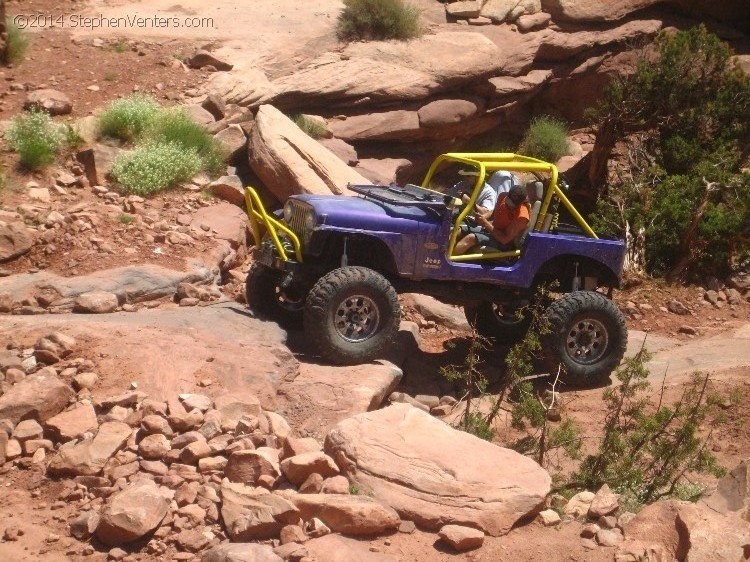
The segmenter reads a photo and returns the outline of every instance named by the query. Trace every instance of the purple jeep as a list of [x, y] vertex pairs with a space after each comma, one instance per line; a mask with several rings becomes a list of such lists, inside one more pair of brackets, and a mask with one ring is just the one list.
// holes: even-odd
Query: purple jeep
[[[566, 382], [576, 385], [590, 385], [605, 380], [622, 359], [628, 341], [624, 317], [611, 300], [612, 289], [619, 286], [625, 251], [622, 241], [599, 239], [567, 198], [555, 165], [515, 154], [475, 154], [453, 153], [437, 157], [420, 186], [349, 185], [358, 196], [304, 195], [289, 197], [281, 213], [267, 214], [253, 188], [246, 188], [246, 203], [255, 239], [260, 241], [246, 284], [247, 303], [256, 314], [289, 325], [302, 323], [307, 336], [324, 358], [339, 364], [358, 364], [378, 357], [397, 332], [401, 317], [397, 292], [422, 292], [448, 303], [463, 306], [468, 320], [482, 334], [505, 344], [523, 336], [530, 322], [528, 307], [539, 285], [554, 283], [561, 296], [544, 311], [552, 331], [542, 339], [551, 371], [561, 363]], [[526, 175], [531, 214], [530, 226], [516, 241], [517, 250], [503, 251], [477, 247], [468, 254], [453, 253], [459, 233], [487, 179], [499, 169]], [[466, 203], [442, 191], [449, 171], [459, 167], [476, 170], [476, 180]]]

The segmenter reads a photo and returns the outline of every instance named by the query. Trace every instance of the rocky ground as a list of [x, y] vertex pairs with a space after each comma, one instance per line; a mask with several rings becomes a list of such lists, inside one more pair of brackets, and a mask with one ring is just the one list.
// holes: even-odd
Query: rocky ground
[[[726, 400], [728, 421], [712, 446], [723, 466], [739, 468], [723, 482], [701, 481], [712, 493], [703, 504], [661, 503], [632, 515], [607, 488], [566, 499], [551, 493], [550, 474], [572, 466], [540, 466], [505, 447], [520, 435], [500, 418], [492, 445], [449, 427], [461, 405], [455, 386], [440, 376], [439, 367], [463, 360], [469, 331], [461, 310], [418, 295], [403, 295], [404, 320], [397, 344], [381, 362], [349, 368], [322, 365], [302, 335], [253, 318], [244, 305], [243, 280], [252, 259], [241, 194], [243, 183], [264, 184], [267, 202], [301, 191], [331, 193], [350, 181], [390, 181], [417, 172], [425, 152], [521, 118], [535, 104], [542, 108], [552, 100], [565, 113], [582, 109], [560, 92], [591, 88], [628, 56], [620, 47], [687, 16], [660, 9], [606, 15], [566, 8], [522, 14], [507, 23], [494, 12], [455, 16], [458, 5], [419, 0], [429, 35], [410, 44], [337, 44], [332, 30], [340, 3], [330, 0], [303, 3], [291, 11], [283, 0], [255, 3], [250, 11], [221, 0], [212, 6], [217, 31], [72, 30], [55, 28], [35, 33], [27, 61], [3, 71], [0, 115], [7, 120], [31, 100], [61, 110], [58, 119], [76, 124], [85, 144], [42, 173], [18, 170], [14, 153], [1, 154], [7, 178], [0, 205], [0, 560], [394, 561], [519, 560], [736, 560], [750, 542], [745, 495], [750, 439], [743, 423], [750, 412], [749, 277], [707, 278], [690, 287], [634, 278], [614, 298], [629, 320], [631, 354], [645, 341], [652, 352], [652, 383], [676, 399], [695, 369], [712, 372], [712, 389]], [[124, 195], [107, 174], [119, 147], [95, 138], [92, 115], [108, 101], [136, 90], [150, 93], [168, 104], [184, 104], [228, 149], [227, 175], [216, 181], [204, 177], [149, 199]], [[584, 425], [593, 441], [603, 420], [602, 389], [562, 390], [563, 413]], [[8, 2], [9, 14], [66, 10], [117, 15], [143, 6], [137, 2]], [[303, 133], [277, 109], [314, 113], [331, 136], [318, 143]], [[170, 15], [204, 14], [205, 3], [158, 1], [148, 7]], [[483, 367], [491, 381], [502, 373], [504, 349], [483, 354]], [[568, 166], [591, 148], [591, 135], [581, 132]], [[383, 150], [394, 146], [410, 155], [407, 161]]]

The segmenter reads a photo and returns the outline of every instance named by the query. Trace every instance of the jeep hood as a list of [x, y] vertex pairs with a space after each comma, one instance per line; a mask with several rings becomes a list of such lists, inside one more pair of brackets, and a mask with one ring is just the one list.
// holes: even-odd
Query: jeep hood
[[361, 230], [400, 232], [407, 228], [409, 223], [420, 222], [439, 223], [441, 219], [439, 211], [415, 205], [392, 205], [358, 196], [314, 195], [307, 194], [292, 197], [313, 206], [318, 217], [318, 224], [333, 227]]

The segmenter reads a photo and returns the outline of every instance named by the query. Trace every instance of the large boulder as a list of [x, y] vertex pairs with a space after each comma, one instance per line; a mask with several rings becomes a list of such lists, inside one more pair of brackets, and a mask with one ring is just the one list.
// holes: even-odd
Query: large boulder
[[16, 424], [23, 419], [33, 418], [43, 422], [60, 413], [68, 404], [74, 393], [72, 389], [55, 375], [46, 371], [31, 375], [9, 388], [0, 398], [0, 419], [7, 418]]
[[14, 259], [23, 255], [29, 251], [34, 244], [34, 240], [25, 225], [20, 222], [7, 223], [0, 221], [0, 263]]
[[479, 109], [476, 103], [472, 101], [460, 99], [442, 99], [431, 102], [420, 108], [417, 112], [420, 126], [425, 127], [440, 127], [454, 123], [458, 123], [471, 117], [477, 113]]
[[418, 409], [406, 404], [397, 404], [384, 409], [359, 415], [341, 422], [326, 436], [325, 451], [336, 461], [344, 475], [363, 490], [372, 492], [376, 498], [391, 506], [403, 517], [434, 531], [449, 523], [477, 527], [494, 537], [508, 532], [518, 521], [534, 514], [542, 507], [551, 485], [550, 475], [533, 461], [513, 451], [499, 447], [464, 432], [458, 431]]
[[401, 521], [398, 514], [391, 508], [371, 498], [365, 496], [330, 494], [299, 494], [291, 493], [284, 496], [300, 511], [301, 517], [305, 520], [318, 518], [333, 531], [343, 534], [357, 536], [377, 535], [396, 529]]
[[399, 179], [404, 173], [412, 167], [412, 162], [407, 159], [401, 158], [384, 158], [378, 159], [372, 158], [360, 159], [355, 169], [374, 184], [387, 185], [394, 183], [399, 183]]
[[290, 195], [303, 193], [324, 194], [343, 194], [348, 183], [365, 184], [370, 183], [331, 152], [305, 133], [290, 119], [273, 106], [264, 105], [259, 108], [249, 145], [249, 159], [251, 167], [264, 183], [280, 201], [285, 201]]
[[140, 480], [113, 495], [104, 507], [96, 533], [97, 538], [105, 544], [112, 546], [118, 546], [138, 539], [157, 528], [166, 515], [173, 493], [164, 488], [160, 488], [152, 480]]
[[223, 176], [212, 182], [208, 187], [209, 191], [216, 197], [239, 207], [245, 206], [244, 191], [244, 187], [241, 179], [235, 175], [229, 176]]
[[265, 490], [223, 480], [221, 488], [222, 503], [221, 508], [221, 514], [227, 534], [232, 541], [239, 542], [277, 538], [281, 530], [284, 526], [297, 523], [300, 518], [298, 509], [285, 498], [277, 494], [273, 494]]
[[644, 508], [637, 516], [624, 526], [625, 541], [618, 552], [618, 560], [665, 560], [734, 561], [746, 560], [750, 541], [750, 524], [735, 517], [722, 516], [703, 505], [671, 500], [655, 503]]
[[94, 439], [85, 440], [70, 447], [62, 448], [52, 459], [48, 467], [49, 475], [68, 476], [95, 476], [101, 473], [104, 466], [111, 457], [124, 446], [131, 434], [132, 430], [127, 424], [116, 421], [102, 423]]

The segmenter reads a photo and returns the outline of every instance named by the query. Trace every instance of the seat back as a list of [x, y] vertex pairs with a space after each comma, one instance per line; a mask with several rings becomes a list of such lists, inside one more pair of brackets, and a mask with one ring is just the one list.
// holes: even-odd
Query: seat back
[[544, 194], [544, 186], [542, 182], [537, 180], [538, 181], [531, 181], [526, 184], [527, 195], [531, 209], [529, 223], [527, 227], [520, 235], [516, 237], [515, 244], [517, 248], [521, 248], [527, 235], [534, 227], [538, 218]]

